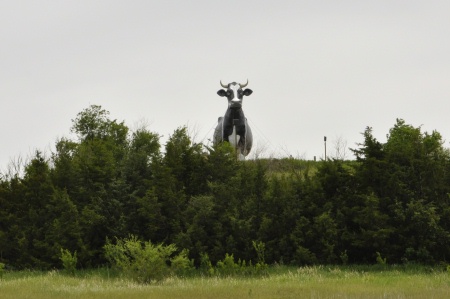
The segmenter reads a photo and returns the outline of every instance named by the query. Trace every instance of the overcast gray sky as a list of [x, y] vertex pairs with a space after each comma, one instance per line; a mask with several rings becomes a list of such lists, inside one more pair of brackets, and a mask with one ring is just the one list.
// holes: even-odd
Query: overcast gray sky
[[188, 125], [205, 144], [211, 139], [217, 119], [226, 111], [226, 100], [218, 96], [219, 82], [244, 82], [248, 77], [253, 94], [244, 100], [244, 110], [252, 128], [257, 150], [264, 149], [265, 155], [302, 157], [306, 159], [323, 158], [323, 136], [327, 135], [330, 154], [336, 140], [345, 141], [349, 148], [362, 141], [361, 133], [368, 126], [373, 127], [374, 134], [382, 143], [398, 117], [410, 124], [422, 127], [424, 131], [438, 130], [448, 142], [450, 138], [450, 120], [447, 109], [450, 98], [450, 1], [395, 1], [303, 1], [299, 0], [255, 1], [170, 1], [94, 1], [14, 1], [0, 0], [0, 100], [1, 104], [0, 169], [4, 169], [11, 159], [28, 156], [38, 149], [50, 154], [58, 137], [70, 137], [71, 121], [79, 112], [93, 104], [100, 105], [111, 113], [111, 118], [123, 121], [132, 129], [142, 122], [149, 123], [149, 129], [164, 136], [161, 143], [178, 127]]

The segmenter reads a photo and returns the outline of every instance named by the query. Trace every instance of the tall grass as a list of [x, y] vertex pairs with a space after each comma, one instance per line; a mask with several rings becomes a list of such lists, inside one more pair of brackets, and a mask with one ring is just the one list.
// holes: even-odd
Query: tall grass
[[66, 299], [75, 298], [230, 298], [413, 298], [450, 298], [450, 278], [448, 272], [429, 268], [413, 268], [391, 267], [380, 268], [362, 267], [329, 267], [318, 266], [297, 268], [277, 267], [270, 268], [269, 275], [261, 277], [209, 277], [197, 276], [186, 278], [170, 277], [156, 284], [140, 284], [127, 279], [123, 279], [115, 273], [104, 270], [78, 272], [74, 277], [56, 271], [46, 272], [6, 272], [0, 283], [0, 298], [62, 298]]

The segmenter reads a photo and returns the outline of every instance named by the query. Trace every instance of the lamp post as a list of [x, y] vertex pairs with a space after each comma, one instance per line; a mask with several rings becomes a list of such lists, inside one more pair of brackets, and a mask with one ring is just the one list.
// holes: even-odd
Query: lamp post
[[327, 138], [328, 137], [324, 136], [324, 144], [325, 154], [325, 158], [324, 158], [326, 162], [327, 160], [326, 145]]

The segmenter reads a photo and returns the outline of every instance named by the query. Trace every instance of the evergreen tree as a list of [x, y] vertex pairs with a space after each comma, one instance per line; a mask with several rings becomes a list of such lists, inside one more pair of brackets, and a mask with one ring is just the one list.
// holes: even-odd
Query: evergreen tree
[[124, 202], [128, 201], [129, 188], [122, 175], [123, 164], [128, 150], [128, 128], [122, 123], [109, 119], [109, 112], [96, 105], [92, 105], [78, 114], [73, 122], [72, 131], [77, 134], [79, 142], [71, 156], [73, 171], [73, 175], [76, 179], [73, 188], [68, 189], [68, 193], [71, 199], [75, 204], [79, 212], [79, 221], [82, 232], [85, 251], [79, 253], [80, 262], [94, 265], [102, 262], [102, 249], [107, 236], [125, 236], [126, 221], [123, 211]]
[[193, 144], [187, 133], [187, 127], [181, 127], [174, 131], [165, 146], [165, 155], [163, 161], [165, 166], [169, 168], [176, 181], [177, 189], [182, 190], [189, 199], [190, 196], [202, 194], [207, 191], [207, 177], [204, 170], [206, 163], [205, 154], [202, 150], [202, 144]]
[[79, 214], [76, 206], [71, 200], [65, 190], [61, 190], [55, 189], [52, 197], [46, 207], [46, 212], [50, 217], [44, 226], [45, 234], [43, 241], [48, 247], [47, 252], [49, 260], [53, 267], [60, 267], [60, 261], [61, 249], [65, 249], [71, 252], [84, 252], [84, 246], [82, 240], [82, 233], [79, 221]]
[[22, 232], [22, 238], [19, 245], [23, 245], [25, 254], [21, 263], [23, 267], [49, 268], [51, 264], [51, 253], [50, 244], [45, 243], [46, 231], [45, 226], [52, 216], [48, 213], [46, 208], [52, 198], [54, 190], [50, 175], [50, 169], [48, 163], [38, 150], [35, 156], [25, 168], [25, 173], [22, 181], [24, 186], [23, 208], [18, 215], [19, 219], [18, 223]]
[[129, 149], [123, 164], [123, 168], [122, 172], [127, 188], [128, 194], [123, 206], [123, 212], [126, 219], [126, 230], [128, 234], [132, 234], [140, 237], [146, 240], [152, 240], [156, 241], [158, 238], [159, 227], [162, 222], [161, 205], [155, 192], [155, 181], [157, 169], [160, 169], [161, 157], [159, 139], [159, 135], [151, 132], [143, 127], [132, 133]]

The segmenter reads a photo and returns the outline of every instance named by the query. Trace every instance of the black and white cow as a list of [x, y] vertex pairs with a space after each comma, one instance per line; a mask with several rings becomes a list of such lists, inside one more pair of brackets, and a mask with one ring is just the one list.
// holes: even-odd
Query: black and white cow
[[219, 117], [217, 126], [214, 133], [214, 144], [224, 141], [228, 142], [240, 152], [238, 153], [244, 157], [248, 155], [251, 149], [253, 141], [251, 130], [243, 111], [242, 108], [243, 97], [251, 95], [253, 91], [250, 89], [244, 89], [248, 84], [248, 79], [246, 84], [242, 84], [234, 82], [224, 85], [221, 81], [220, 84], [225, 89], [220, 89], [217, 93], [219, 96], [228, 98], [228, 108], [223, 117]]

